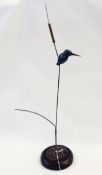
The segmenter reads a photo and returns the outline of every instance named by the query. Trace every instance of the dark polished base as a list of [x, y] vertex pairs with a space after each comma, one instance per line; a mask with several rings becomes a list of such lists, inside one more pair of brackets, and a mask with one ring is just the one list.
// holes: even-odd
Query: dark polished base
[[54, 145], [52, 146], [51, 146], [47, 148], [42, 152], [41, 157], [41, 164], [46, 168], [52, 170], [62, 170], [68, 167], [72, 164], [73, 160], [73, 154], [70, 149], [62, 145]]

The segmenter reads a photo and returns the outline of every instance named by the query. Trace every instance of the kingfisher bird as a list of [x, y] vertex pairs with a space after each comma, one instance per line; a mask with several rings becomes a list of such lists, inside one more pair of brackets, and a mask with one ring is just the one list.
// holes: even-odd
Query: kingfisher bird
[[57, 66], [58, 65], [65, 63], [68, 59], [68, 57], [73, 55], [74, 56], [79, 56], [80, 58], [80, 55], [75, 54], [71, 51], [70, 50], [66, 50], [58, 56]]

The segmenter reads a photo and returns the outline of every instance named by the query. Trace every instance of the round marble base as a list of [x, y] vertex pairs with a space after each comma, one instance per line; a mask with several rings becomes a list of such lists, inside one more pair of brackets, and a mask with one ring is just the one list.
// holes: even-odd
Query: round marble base
[[70, 149], [62, 145], [54, 145], [52, 146], [51, 146], [47, 148], [42, 152], [41, 157], [41, 164], [46, 168], [52, 170], [62, 170], [68, 167], [72, 164], [73, 160], [73, 154]]

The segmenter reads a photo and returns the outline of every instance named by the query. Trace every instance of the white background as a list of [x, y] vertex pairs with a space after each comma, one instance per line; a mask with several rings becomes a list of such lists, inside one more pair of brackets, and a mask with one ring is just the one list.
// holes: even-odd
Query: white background
[[57, 60], [48, 29], [46, 15], [44, 5], [45, 1], [41, 0], [4, 0], [0, 1], [0, 175], [14, 175], [53, 174], [86, 175], [95, 174], [102, 175], [102, 105], [102, 28], [102, 2], [99, 0], [61, 0], [47, 1], [49, 14], [56, 40], [56, 42], [59, 53], [63, 52], [66, 49], [70, 49], [74, 52], [81, 55], [81, 58], [74, 57], [70, 57], [68, 61], [61, 66], [61, 77], [58, 118], [58, 143], [70, 147], [74, 154], [74, 163], [70, 168], [60, 172], [49, 171], [43, 168], [40, 163], [40, 153], [48, 146], [54, 144], [54, 128], [46, 121], [32, 114], [15, 111], [14, 108], [19, 108], [31, 110], [38, 112], [55, 122], [55, 110], [56, 102], [57, 82], [58, 68], [56, 65]]

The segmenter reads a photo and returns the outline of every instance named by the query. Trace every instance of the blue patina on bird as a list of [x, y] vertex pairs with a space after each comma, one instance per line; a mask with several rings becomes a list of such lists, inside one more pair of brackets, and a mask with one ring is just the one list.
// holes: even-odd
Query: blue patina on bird
[[58, 56], [57, 66], [58, 65], [65, 63], [68, 59], [68, 57], [73, 55], [74, 56], [81, 56], [76, 54], [75, 55], [72, 51], [68, 50], [66, 50]]

